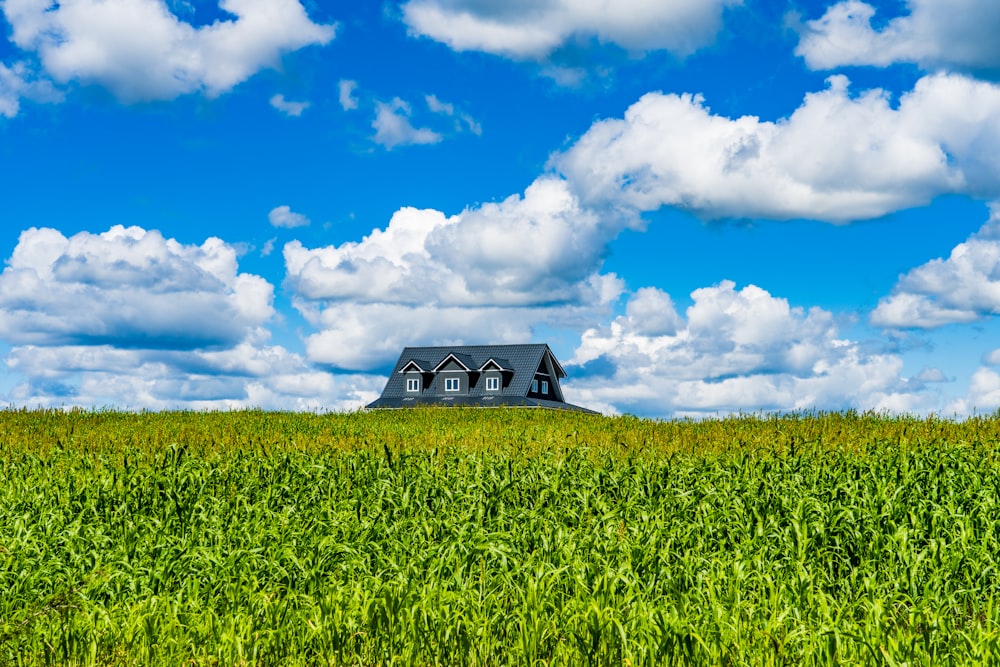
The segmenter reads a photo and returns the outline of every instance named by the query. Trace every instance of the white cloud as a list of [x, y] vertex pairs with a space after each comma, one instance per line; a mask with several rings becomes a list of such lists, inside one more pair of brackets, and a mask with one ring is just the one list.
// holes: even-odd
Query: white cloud
[[821, 18], [806, 23], [797, 51], [813, 69], [831, 69], [847, 65], [867, 65], [884, 66], [901, 62], [919, 63], [923, 68], [989, 72], [1000, 73], [1000, 42], [995, 38], [1000, 26], [1000, 5], [994, 0], [908, 0], [909, 14], [891, 19], [878, 31], [871, 26], [877, 10], [872, 5], [855, 0], [848, 0], [829, 7]]
[[858, 343], [840, 338], [832, 314], [819, 308], [799, 309], [753, 285], [737, 290], [733, 282], [728, 281], [694, 291], [684, 319], [675, 312], [669, 295], [652, 288], [642, 289], [631, 298], [625, 314], [615, 319], [608, 327], [587, 329], [567, 369], [582, 365], [582, 377], [565, 383], [566, 399], [612, 412], [633, 412], [657, 416], [706, 415], [743, 411], [774, 410], [837, 409], [849, 408], [903, 411], [926, 409], [929, 402], [920, 381], [912, 383], [901, 377], [902, 360], [895, 355], [865, 353]]
[[633, 331], [641, 335], [650, 336], [673, 335], [682, 326], [682, 322], [676, 311], [672, 300], [668, 294], [658, 289], [650, 287], [638, 289], [627, 303], [625, 320]]
[[24, 77], [24, 64], [16, 64], [11, 68], [0, 62], [0, 116], [11, 118], [15, 117], [20, 109], [20, 100], [28, 85]]
[[281, 94], [276, 94], [270, 98], [269, 102], [274, 108], [289, 116], [298, 117], [310, 106], [310, 102], [297, 102], [288, 100]]
[[359, 408], [379, 395], [385, 379], [374, 375], [333, 375], [313, 369], [299, 356], [279, 346], [267, 346], [258, 341], [246, 341], [224, 351], [171, 351], [117, 348], [110, 346], [16, 346], [5, 360], [9, 370], [22, 378], [4, 399], [6, 404], [31, 407], [112, 406], [123, 409], [216, 409], [261, 408], [275, 410], [349, 410]]
[[453, 104], [444, 102], [438, 99], [436, 95], [425, 95], [425, 100], [431, 112], [452, 116], [455, 114], [455, 108]]
[[359, 105], [358, 99], [353, 95], [357, 87], [357, 82], [352, 80], [340, 80], [338, 84], [339, 90], [339, 102], [341, 106], [345, 111], [357, 109]]
[[987, 365], [996, 366], [1000, 366], [1000, 348], [997, 348], [984, 355], [983, 359], [983, 363]]
[[650, 93], [628, 108], [623, 119], [597, 121], [568, 151], [554, 156], [551, 163], [563, 173], [587, 204], [621, 206], [647, 211], [668, 205], [683, 208], [705, 218], [756, 217], [775, 219], [808, 218], [839, 222], [876, 217], [906, 207], [922, 205], [947, 192], [983, 197], [1000, 197], [1000, 87], [955, 75], [926, 76], [893, 107], [886, 93], [877, 89], [851, 97], [846, 77], [833, 76], [827, 90], [806, 95], [803, 104], [787, 119], [769, 123], [750, 116], [734, 119], [712, 114], [700, 96]]
[[78, 233], [68, 239], [56, 230], [31, 228], [23, 232], [0, 278], [0, 330], [7, 343], [45, 345], [104, 344], [129, 348], [149, 347], [181, 349], [224, 347], [237, 343], [272, 316], [273, 287], [262, 278], [237, 271], [236, 249], [213, 237], [198, 246], [189, 246], [137, 227], [115, 226], [103, 234]]
[[955, 415], [960, 416], [989, 413], [996, 411], [1000, 406], [1000, 374], [989, 368], [980, 367], [972, 375], [966, 396], [950, 403], [945, 410], [945, 416]]
[[900, 278], [889, 296], [882, 299], [871, 315], [871, 323], [877, 326], [892, 328], [932, 328], [955, 323], [969, 323], [1000, 313], [1000, 205], [993, 205], [990, 219], [981, 229], [953, 249], [947, 259], [935, 259], [911, 270]]
[[578, 326], [592, 314], [593, 309], [574, 315], [573, 309], [533, 307], [513, 308], [474, 306], [460, 307], [431, 304], [356, 303], [348, 301], [339, 301], [321, 304], [297, 300], [296, 307], [318, 331], [305, 339], [307, 358], [312, 362], [349, 370], [362, 371], [384, 367], [396, 359], [405, 345], [433, 345], [519, 343], [531, 342], [533, 328], [541, 323]]
[[273, 287], [260, 277], [238, 272], [236, 249], [213, 237], [198, 245], [185, 245], [142, 228], [116, 226], [101, 234], [82, 232], [68, 238], [54, 229], [24, 230], [0, 278], [0, 339], [12, 346], [4, 361], [17, 383], [3, 399], [6, 404], [29, 406], [112, 406], [137, 409], [266, 407], [276, 409], [332, 409], [356, 407], [377, 395], [382, 379], [374, 376], [330, 376], [311, 367], [304, 359], [280, 346], [269, 346], [265, 324], [273, 315]]
[[924, 368], [914, 377], [917, 381], [928, 383], [935, 383], [950, 382], [949, 378], [945, 375], [943, 371], [938, 368], [932, 368]]
[[557, 85], [566, 88], [576, 88], [581, 86], [588, 76], [588, 70], [581, 67], [570, 67], [550, 64], [545, 66], [540, 69], [539, 74], [544, 77], [551, 79]]
[[503, 2], [483, 2], [479, 0], [411, 0], [403, 5], [403, 19], [412, 34], [430, 37], [458, 51], [475, 50], [517, 58], [541, 58], [576, 36], [592, 37], [604, 43], [613, 43], [631, 50], [667, 50], [679, 55], [687, 55], [713, 41], [721, 25], [723, 8], [740, 4], [739, 0], [624, 0], [614, 3], [597, 0], [555, 0]]
[[384, 230], [376, 230], [359, 242], [308, 250], [296, 241], [285, 245], [286, 285], [294, 293], [296, 307], [320, 331], [306, 340], [310, 359], [344, 368], [365, 369], [392, 360], [404, 342], [445, 343], [461, 340], [522, 342], [529, 339], [534, 325], [577, 327], [606, 312], [622, 288], [616, 276], [598, 273], [607, 242], [616, 235], [626, 221], [600, 217], [582, 207], [560, 179], [541, 178], [520, 195], [447, 217], [435, 210], [400, 209]]
[[34, 75], [25, 63], [18, 62], [9, 66], [0, 62], [0, 116], [11, 118], [17, 116], [20, 110], [20, 101], [25, 98], [40, 101], [59, 101], [62, 97], [53, 87], [51, 83]]
[[270, 255], [273, 251], [278, 237], [272, 237], [266, 241], [261, 249], [260, 254], [262, 257], [266, 257]]
[[309, 250], [292, 241], [284, 250], [289, 282], [298, 294], [306, 299], [329, 299], [376, 303], [422, 304], [431, 303], [452, 306], [521, 306], [576, 302], [592, 291], [585, 284], [603, 259], [604, 245], [620, 231], [621, 223], [605, 219], [581, 207], [562, 180], [543, 177], [527, 188], [523, 197], [514, 195], [499, 203], [489, 203], [447, 218], [441, 211], [406, 208], [396, 211], [385, 230], [375, 230], [360, 242]]
[[270, 224], [275, 227], [288, 228], [293, 228], [307, 226], [310, 224], [310, 220], [302, 214], [291, 211], [290, 206], [286, 205], [281, 205], [273, 209], [269, 212], [268, 217]]
[[425, 95], [425, 100], [429, 110], [433, 113], [455, 118], [455, 131], [460, 132], [467, 130], [477, 135], [481, 135], [482, 131], [481, 126], [477, 121], [468, 114], [460, 110], [456, 110], [454, 104], [441, 101], [436, 95]]
[[373, 138], [375, 142], [390, 150], [395, 147], [405, 145], [433, 144], [442, 141], [442, 135], [428, 128], [415, 128], [412, 124], [410, 118], [413, 111], [408, 103], [397, 97], [390, 102], [376, 102], [376, 115], [371, 127], [377, 131]]
[[171, 99], [180, 95], [201, 91], [214, 96], [228, 91], [263, 68], [276, 65], [282, 55], [309, 45], [328, 43], [334, 36], [334, 26], [313, 24], [298, 0], [221, 0], [220, 8], [236, 18], [196, 28], [172, 14], [163, 0], [67, 0], [57, 3], [44, 0], [5, 0], [2, 9], [12, 29], [12, 41], [22, 49], [36, 52], [47, 74], [60, 83], [75, 81], [102, 85], [123, 101]]

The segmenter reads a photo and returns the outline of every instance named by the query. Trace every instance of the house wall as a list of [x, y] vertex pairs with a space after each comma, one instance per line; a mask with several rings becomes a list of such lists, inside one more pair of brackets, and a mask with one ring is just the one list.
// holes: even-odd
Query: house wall
[[[538, 387], [539, 391], [535, 392], [532, 391], [530, 385], [527, 394], [529, 397], [538, 398], [542, 398], [550, 400], [557, 400], [557, 396], [552, 377], [546, 374], [536, 373], [533, 378], [538, 382]], [[542, 392], [542, 382], [548, 382], [548, 392]]]
[[413, 379], [419, 380], [420, 384], [420, 391], [416, 392], [405, 392], [408, 394], [418, 394], [423, 392], [427, 388], [427, 384], [424, 379], [424, 374], [418, 371], [410, 371], [403, 374], [404, 378], [403, 385], [405, 391], [408, 384], [408, 380]]
[[[440, 395], [458, 395], [469, 393], [470, 381], [469, 374], [465, 371], [440, 371], [437, 376], [436, 385], [436, 393]], [[446, 382], [444, 381], [448, 378], [457, 378], [460, 380], [460, 389], [456, 393], [455, 391], [449, 392], [445, 391]]]
[[[486, 371], [482, 374], [482, 378], [480, 380], [481, 388], [484, 393], [501, 393], [504, 387], [503, 376], [501, 372], [493, 370], [494, 371]], [[490, 391], [486, 390], [487, 384], [487, 378], [498, 378], [500, 390]]]

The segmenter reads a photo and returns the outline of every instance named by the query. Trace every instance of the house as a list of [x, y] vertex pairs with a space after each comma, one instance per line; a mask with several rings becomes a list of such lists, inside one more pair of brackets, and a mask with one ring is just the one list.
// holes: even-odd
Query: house
[[518, 406], [594, 412], [565, 402], [559, 381], [567, 375], [547, 344], [522, 344], [434, 347], [405, 347], [395, 365], [380, 398], [369, 404], [368, 408], [404, 408], [422, 405], [483, 406]]

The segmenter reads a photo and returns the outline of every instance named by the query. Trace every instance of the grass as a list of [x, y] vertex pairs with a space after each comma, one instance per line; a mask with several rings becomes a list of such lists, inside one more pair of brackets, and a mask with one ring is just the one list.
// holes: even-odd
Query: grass
[[524, 410], [445, 409], [346, 414], [0, 411], [0, 665], [796, 665], [805, 664], [963, 665], [1000, 663], [1000, 418], [985, 417], [956, 422], [841, 413], [665, 422]]

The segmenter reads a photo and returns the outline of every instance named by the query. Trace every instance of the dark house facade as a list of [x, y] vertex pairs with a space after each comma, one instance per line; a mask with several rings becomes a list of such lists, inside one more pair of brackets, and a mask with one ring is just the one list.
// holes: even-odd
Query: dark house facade
[[406, 347], [400, 356], [379, 399], [369, 404], [368, 408], [404, 408], [424, 405], [487, 406], [518, 406], [594, 412], [565, 402], [559, 381], [567, 375], [547, 344], [524, 344], [435, 347]]

